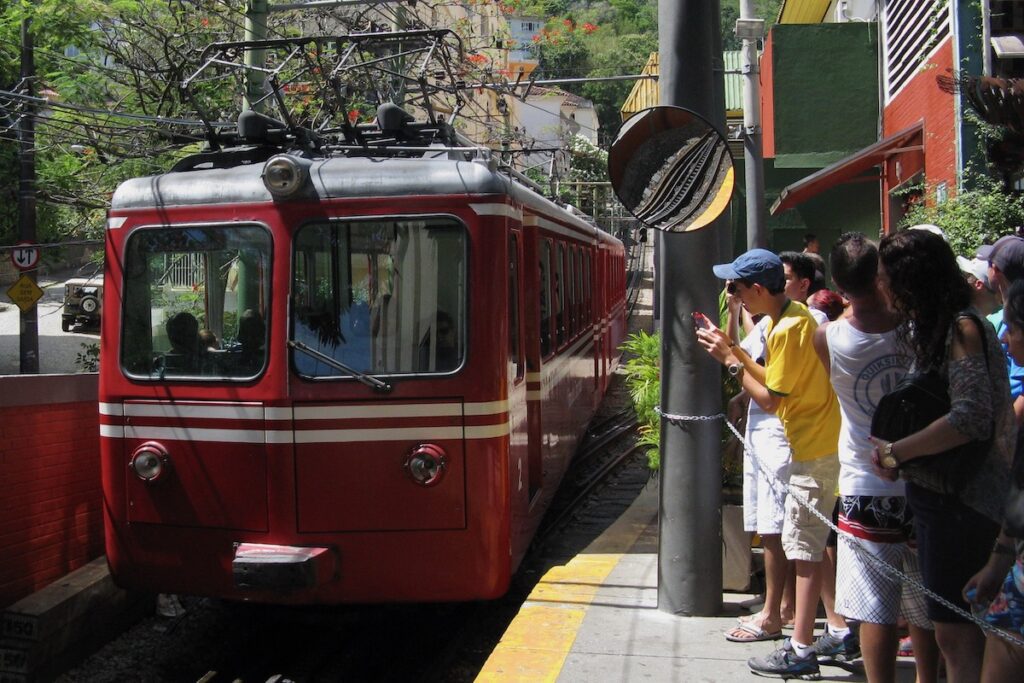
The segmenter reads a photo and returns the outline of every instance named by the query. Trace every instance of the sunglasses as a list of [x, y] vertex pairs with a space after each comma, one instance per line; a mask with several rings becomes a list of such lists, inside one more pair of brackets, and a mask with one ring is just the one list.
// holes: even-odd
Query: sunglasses
[[738, 289], [737, 284], [744, 284], [748, 289], [751, 285], [749, 283], [741, 279], [737, 280], [731, 280], [727, 282], [726, 287], [727, 294], [734, 295], [737, 293]]

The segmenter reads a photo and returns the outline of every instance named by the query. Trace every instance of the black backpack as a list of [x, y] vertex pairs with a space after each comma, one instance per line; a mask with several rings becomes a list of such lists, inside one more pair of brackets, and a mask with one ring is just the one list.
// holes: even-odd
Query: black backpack
[[[948, 383], [937, 370], [907, 374], [892, 391], [881, 397], [872, 419], [871, 435], [892, 442], [919, 431], [950, 411]], [[975, 440], [939, 453], [916, 458], [900, 465], [901, 476], [907, 481], [942, 494], [958, 494], [976, 475], [990, 450], [992, 442], [991, 438], [983, 441]], [[977, 317], [970, 313], [964, 313], [957, 317], [971, 317], [981, 332], [987, 367], [988, 362], [985, 327]]]

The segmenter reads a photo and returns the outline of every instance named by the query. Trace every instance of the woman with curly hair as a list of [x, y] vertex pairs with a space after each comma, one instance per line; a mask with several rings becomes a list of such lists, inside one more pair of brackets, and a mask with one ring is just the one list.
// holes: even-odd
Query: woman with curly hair
[[[879, 469], [893, 478], [899, 473], [906, 481], [906, 499], [913, 513], [920, 568], [925, 587], [964, 610], [970, 609], [960, 594], [966, 582], [986, 563], [997, 535], [1008, 490], [1016, 432], [1002, 350], [991, 325], [970, 308], [971, 292], [947, 243], [940, 237], [924, 230], [908, 230], [886, 236], [879, 245], [879, 285], [905, 323], [896, 334], [912, 353], [914, 371], [936, 370], [948, 382], [951, 410], [918, 432], [892, 442], [873, 437]], [[937, 642], [945, 658], [950, 682], [978, 681], [984, 648], [984, 633], [969, 620], [930, 598], [926, 609], [935, 626]], [[990, 443], [987, 452], [979, 454], [980, 464], [961, 482], [956, 493], [941, 492], [925, 461], [912, 468], [901, 468], [909, 462], [976, 440]]]

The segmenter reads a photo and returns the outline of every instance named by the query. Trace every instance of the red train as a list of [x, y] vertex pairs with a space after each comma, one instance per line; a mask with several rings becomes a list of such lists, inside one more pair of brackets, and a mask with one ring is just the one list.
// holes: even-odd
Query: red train
[[100, 393], [102, 460], [107, 557], [116, 582], [128, 588], [281, 603], [440, 601], [495, 598], [505, 592], [614, 369], [625, 326], [625, 254], [621, 242], [502, 172], [486, 150], [457, 148], [449, 131], [406, 122], [402, 133], [364, 129], [357, 144], [311, 151], [270, 134], [265, 116], [240, 122], [236, 146], [192, 156], [165, 174], [126, 181], [115, 193], [108, 219]]

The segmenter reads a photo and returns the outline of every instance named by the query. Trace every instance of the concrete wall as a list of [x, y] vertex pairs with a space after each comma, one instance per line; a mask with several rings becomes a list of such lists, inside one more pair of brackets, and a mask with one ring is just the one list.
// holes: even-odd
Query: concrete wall
[[97, 403], [98, 377], [94, 374], [71, 375], [0, 376], [0, 583], [0, 606], [7, 606], [94, 559], [104, 553]]

